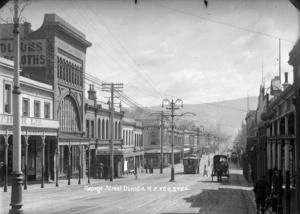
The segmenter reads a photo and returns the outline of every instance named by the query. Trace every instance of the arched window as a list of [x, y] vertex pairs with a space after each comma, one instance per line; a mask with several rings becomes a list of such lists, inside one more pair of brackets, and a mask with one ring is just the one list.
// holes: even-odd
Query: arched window
[[57, 57], [57, 78], [59, 79], [60, 78], [59, 74], [60, 70], [60, 60], [58, 56]]
[[77, 106], [75, 101], [73, 97], [69, 95], [68, 95], [66, 96], [65, 96], [59, 107], [58, 115], [59, 117], [60, 126], [61, 130], [72, 131], [81, 131], [80, 120], [80, 118]]
[[82, 88], [83, 84], [83, 76], [82, 67], [79, 67], [80, 79], [80, 85]]
[[115, 135], [115, 139], [118, 139], [118, 126], [117, 121], [115, 121], [114, 130]]
[[108, 128], [109, 128], [108, 120], [106, 120], [106, 139], [109, 139], [108, 130], [109, 132]]
[[126, 146], [126, 142], [124, 137], [125, 135], [125, 130], [123, 130], [123, 142]]
[[105, 121], [106, 120], [102, 119], [102, 139], [106, 139], [105, 132]]
[[122, 139], [122, 134], [121, 136], [122, 132], [121, 128], [121, 124], [119, 121], [118, 126], [118, 131], [119, 139]]
[[63, 60], [63, 79], [65, 82], [66, 78], [66, 62], [64, 58]]
[[75, 77], [74, 72], [75, 68], [74, 70], [74, 65], [72, 62], [71, 67], [71, 83], [74, 84], [75, 82], [75, 78], [74, 75]]
[[101, 120], [99, 117], [98, 122], [98, 138], [101, 139]]
[[70, 62], [66, 61], [66, 82], [69, 82], [69, 63]]
[[76, 64], [74, 68], [75, 76], [75, 84], [77, 87], [78, 83], [78, 71], [77, 66]]

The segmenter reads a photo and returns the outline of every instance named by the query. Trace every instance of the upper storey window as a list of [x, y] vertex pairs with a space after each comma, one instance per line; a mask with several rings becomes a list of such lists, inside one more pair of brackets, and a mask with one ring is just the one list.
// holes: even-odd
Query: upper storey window
[[11, 114], [12, 98], [12, 86], [9, 84], [5, 84], [4, 97], [4, 112], [10, 114]]
[[82, 81], [83, 75], [82, 63], [80, 63], [76, 61], [59, 54], [57, 57], [57, 75], [58, 81], [77, 87], [82, 88], [83, 84], [83, 79]]

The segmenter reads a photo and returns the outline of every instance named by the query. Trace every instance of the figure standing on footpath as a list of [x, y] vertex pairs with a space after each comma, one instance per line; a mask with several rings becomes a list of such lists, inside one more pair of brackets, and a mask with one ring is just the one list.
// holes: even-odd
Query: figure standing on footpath
[[255, 184], [254, 187], [255, 199], [257, 211], [257, 214], [259, 214], [261, 209], [261, 213], [264, 214], [265, 210], [265, 203], [268, 193], [269, 189], [269, 185], [265, 178], [264, 174]]

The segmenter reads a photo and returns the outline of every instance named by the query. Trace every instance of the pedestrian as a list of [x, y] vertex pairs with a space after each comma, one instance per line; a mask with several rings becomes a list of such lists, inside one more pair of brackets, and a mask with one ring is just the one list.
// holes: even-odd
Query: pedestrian
[[222, 182], [222, 167], [221, 163], [218, 163], [216, 167], [217, 173], [217, 180], [218, 182]]
[[137, 174], [137, 170], [135, 170], [134, 175], [135, 175], [135, 179], [139, 178], [138, 177]]
[[147, 173], [148, 173], [147, 169], [148, 169], [147, 163], [145, 163], [146, 174]]
[[273, 187], [272, 191], [274, 196], [272, 202], [272, 211], [275, 212], [277, 211], [278, 199], [278, 194], [281, 194], [281, 196], [283, 192], [282, 187], [279, 183], [279, 176], [282, 176], [278, 174], [280, 173], [279, 172], [276, 166], [273, 170]]
[[104, 178], [106, 181], [108, 177], [108, 173], [109, 169], [107, 164], [105, 164], [103, 168]]
[[103, 174], [103, 164], [101, 163], [99, 163], [99, 179], [101, 179]]
[[208, 175], [206, 165], [204, 165], [203, 176], [204, 178], [205, 174], [208, 178]]
[[263, 214], [265, 210], [265, 201], [267, 197], [269, 189], [269, 185], [265, 178], [264, 174], [255, 184], [254, 187], [255, 199], [257, 211], [258, 214], [261, 212], [259, 211], [260, 209], [262, 214]]
[[5, 165], [1, 160], [0, 165], [0, 185], [1, 187], [4, 186], [5, 174]]

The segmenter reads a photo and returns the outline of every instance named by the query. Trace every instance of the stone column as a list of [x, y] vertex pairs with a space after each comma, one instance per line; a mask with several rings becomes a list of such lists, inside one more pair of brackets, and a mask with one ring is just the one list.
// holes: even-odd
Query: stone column
[[271, 184], [272, 182], [272, 144], [270, 140], [267, 140], [267, 167], [268, 173], [267, 171], [268, 175], [267, 177], [268, 179], [268, 183]]
[[[285, 202], [286, 210], [285, 208], [286, 214], [290, 214], [290, 141], [289, 139], [285, 139], [285, 145], [284, 149], [285, 153], [285, 169], [286, 185], [285, 198]], [[289, 133], [289, 118], [287, 115], [285, 118], [285, 135], [288, 135]]]
[[59, 182], [58, 184], [59, 176], [59, 161], [60, 151], [59, 153], [60, 149], [60, 146], [58, 144], [58, 137], [57, 137], [56, 152], [56, 187], [59, 187]]
[[72, 152], [71, 151], [72, 147], [69, 142], [68, 151], [68, 185], [72, 184], [71, 183], [70, 181], [71, 175], [71, 154]]
[[90, 184], [90, 161], [91, 157], [90, 159], [91, 154], [90, 143], [89, 141], [88, 150], [88, 184]]
[[79, 173], [78, 180], [78, 184], [81, 184], [81, 162], [82, 164], [81, 157], [81, 153], [82, 155], [81, 148], [81, 143], [80, 141], [79, 150]]
[[133, 160], [134, 164], [133, 165], [133, 170], [136, 171], [136, 157], [134, 153]]
[[28, 145], [29, 147], [28, 140], [29, 136], [27, 135], [23, 136], [25, 137], [25, 146], [24, 144], [25, 148], [25, 177], [24, 186], [24, 190], [27, 190], [28, 180]]
[[285, 142], [285, 165], [286, 183], [285, 201], [286, 209], [286, 214], [289, 214], [290, 212], [290, 140], [286, 139]]
[[40, 137], [42, 137], [42, 177], [41, 184], [41, 188], [44, 188], [44, 182], [45, 166], [45, 137], [44, 135]]
[[5, 173], [4, 188], [4, 192], [7, 192], [8, 180], [8, 148], [9, 146], [8, 141], [9, 135], [7, 134], [4, 136], [5, 140], [5, 164], [4, 162], [5, 166]]
[[282, 163], [281, 156], [282, 158], [281, 145], [281, 141], [279, 141], [277, 145], [277, 152], [278, 156], [277, 160], [278, 170], [278, 191], [277, 189], [278, 195], [278, 199], [277, 214], [281, 214], [283, 213], [282, 200]]

